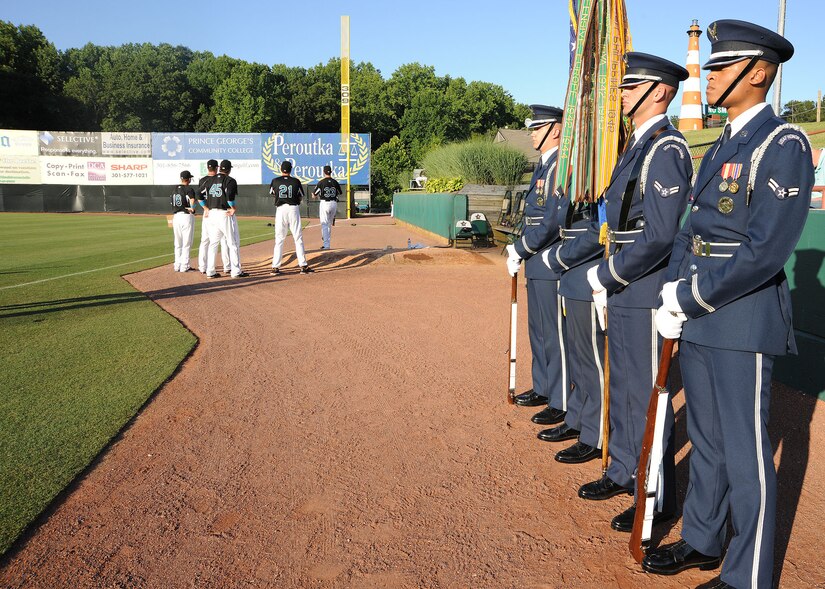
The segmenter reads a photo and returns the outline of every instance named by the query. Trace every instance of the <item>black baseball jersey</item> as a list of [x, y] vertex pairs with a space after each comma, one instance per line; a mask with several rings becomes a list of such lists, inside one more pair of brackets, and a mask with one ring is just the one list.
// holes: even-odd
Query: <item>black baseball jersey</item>
[[281, 176], [272, 180], [270, 186], [270, 192], [276, 199], [275, 205], [279, 206], [283, 204], [295, 205], [299, 205], [304, 195], [301, 182], [295, 178], [290, 176]]
[[317, 196], [322, 200], [327, 201], [338, 201], [337, 197], [343, 193], [339, 183], [334, 178], [323, 178], [316, 186], [313, 194]]
[[192, 212], [186, 209], [190, 208], [194, 208], [194, 204], [196, 199], [196, 194], [193, 188], [188, 185], [178, 185], [170, 198], [173, 209], [173, 213], [184, 212], [189, 213]]
[[201, 187], [201, 193], [206, 199], [208, 209], [221, 209], [226, 210], [230, 208], [229, 202], [235, 201], [237, 197], [237, 183], [235, 179], [223, 174], [217, 174], [219, 175], [206, 177]]

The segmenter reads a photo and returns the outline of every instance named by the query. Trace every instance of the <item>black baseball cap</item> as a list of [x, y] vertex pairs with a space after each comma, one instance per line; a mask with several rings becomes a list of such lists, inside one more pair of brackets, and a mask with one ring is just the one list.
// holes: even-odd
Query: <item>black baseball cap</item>
[[220, 165], [220, 169], [223, 170], [227, 171], [232, 169], [232, 164], [230, 160], [226, 159], [225, 159], [221, 161]]
[[289, 160], [284, 160], [281, 164], [280, 168], [283, 173], [291, 173], [292, 169], [292, 164]]
[[193, 178], [193, 175], [187, 170], [185, 170], [180, 173], [180, 178], [183, 179], [189, 179]]
[[323, 168], [323, 173], [326, 174], [331, 174], [332, 172], [331, 166], [329, 165], [325, 165]]
[[213, 159], [209, 159], [207, 162], [207, 168], [214, 169], [218, 168], [218, 164], [217, 160]]

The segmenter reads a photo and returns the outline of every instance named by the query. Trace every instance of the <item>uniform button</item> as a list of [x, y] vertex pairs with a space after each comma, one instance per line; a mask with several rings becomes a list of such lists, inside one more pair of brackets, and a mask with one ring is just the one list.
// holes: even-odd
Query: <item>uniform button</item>
[[693, 265], [690, 265], [689, 269], [691, 272], [695, 272], [699, 269], [698, 268], [695, 264], [691, 264]]
[[699, 207], [697, 205], [693, 205], [695, 206], [692, 206], [691, 211], [694, 212], [698, 211]]

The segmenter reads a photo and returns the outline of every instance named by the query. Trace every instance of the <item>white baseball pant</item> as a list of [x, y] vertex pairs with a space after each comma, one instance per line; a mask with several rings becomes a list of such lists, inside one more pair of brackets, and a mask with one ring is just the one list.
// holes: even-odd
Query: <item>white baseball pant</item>
[[[205, 273], [207, 269], [207, 263], [209, 244], [208, 217], [202, 216], [202, 230], [198, 256], [198, 266], [200, 272]], [[228, 272], [230, 265], [229, 253], [224, 239], [222, 241], [220, 249], [224, 272]]]
[[173, 217], [173, 223], [174, 245], [175, 256], [174, 267], [175, 271], [186, 272], [189, 268], [190, 250], [193, 242], [194, 226], [194, 215], [184, 212], [176, 212]]
[[230, 272], [232, 276], [238, 276], [241, 272], [240, 265], [239, 250], [236, 246], [236, 242], [232, 236], [232, 229], [231, 216], [227, 215], [227, 211], [220, 209], [211, 209], [207, 218], [208, 224], [209, 244], [207, 262], [207, 268], [206, 272], [207, 276], [211, 276], [216, 273], [215, 264], [219, 243], [222, 247], [225, 242], [228, 252]]
[[296, 255], [300, 266], [307, 266], [302, 236], [301, 218], [298, 205], [292, 205], [284, 204], [277, 207], [275, 218], [275, 242], [272, 265], [273, 268], [279, 268], [281, 264], [284, 243], [288, 231], [292, 233], [295, 244]]
[[331, 227], [337, 211], [337, 201], [326, 201], [322, 200], [319, 204], [319, 214], [321, 227], [323, 247], [328, 249], [330, 247]]

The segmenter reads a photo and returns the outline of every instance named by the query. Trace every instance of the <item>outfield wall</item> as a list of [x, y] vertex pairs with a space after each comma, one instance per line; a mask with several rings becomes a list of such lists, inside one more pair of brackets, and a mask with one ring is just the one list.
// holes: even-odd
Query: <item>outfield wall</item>
[[447, 194], [412, 193], [396, 193], [393, 197], [393, 216], [398, 220], [423, 229], [428, 232], [442, 237], [451, 241], [455, 236], [455, 226], [457, 221], [467, 219], [468, 210], [467, 195]]
[[[97, 212], [159, 214], [171, 214], [170, 198], [172, 186], [138, 186], [32, 185], [0, 185], [0, 212]], [[256, 185], [239, 186], [238, 211], [239, 216], [274, 216], [275, 210], [272, 196], [268, 194], [268, 186]], [[300, 207], [302, 216], [317, 218], [319, 214], [319, 202], [306, 197]], [[346, 218], [346, 201], [341, 201], [335, 217]], [[312, 186], [304, 186], [305, 192], [311, 194]]]

